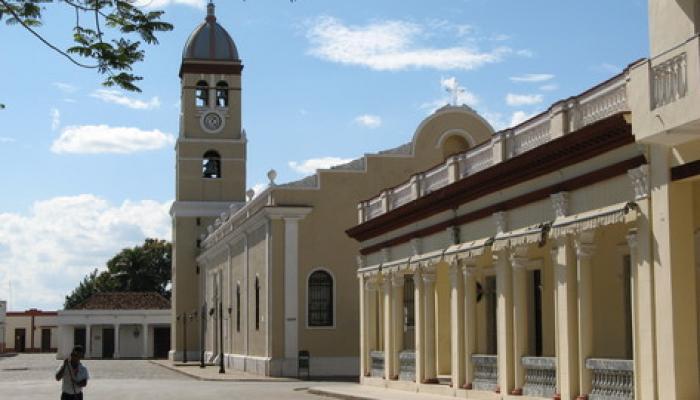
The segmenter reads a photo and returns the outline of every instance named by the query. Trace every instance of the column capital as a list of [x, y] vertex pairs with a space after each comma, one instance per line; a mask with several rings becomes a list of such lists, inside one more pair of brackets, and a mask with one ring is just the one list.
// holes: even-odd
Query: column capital
[[470, 278], [474, 278], [477, 274], [478, 273], [478, 269], [477, 268], [473, 266], [469, 267], [470, 266], [465, 266], [462, 270], [464, 277], [468, 279]]
[[422, 275], [420, 270], [416, 269], [413, 275], [413, 278], [414, 286], [417, 287], [421, 284], [422, 280]]
[[560, 218], [568, 215], [569, 203], [569, 192], [563, 191], [550, 195], [550, 197], [555, 215], [556, 218]]
[[579, 259], [589, 258], [593, 255], [596, 248], [592, 241], [592, 236], [590, 235], [581, 234], [576, 238], [575, 243], [576, 254]]
[[511, 254], [510, 255], [510, 262], [513, 269], [517, 271], [518, 270], [524, 270], [527, 266], [529, 262], [529, 258], [528, 257], [520, 256], [514, 253], [513, 253]]
[[649, 164], [644, 164], [636, 168], [628, 170], [628, 176], [631, 180], [632, 185], [635, 193], [635, 200], [641, 200], [647, 198], [649, 195]]
[[450, 281], [453, 285], [459, 283], [460, 271], [461, 273], [460, 268], [461, 269], [457, 262], [452, 262], [449, 267], [449, 271]]
[[506, 212], [502, 211], [500, 211], [493, 214], [493, 217], [496, 229], [496, 233], [502, 233], [506, 231], [507, 227]]
[[436, 274], [433, 268], [431, 271], [429, 271], [423, 270], [423, 271], [421, 275], [424, 283], [428, 284], [432, 284], [435, 283], [436, 279]]

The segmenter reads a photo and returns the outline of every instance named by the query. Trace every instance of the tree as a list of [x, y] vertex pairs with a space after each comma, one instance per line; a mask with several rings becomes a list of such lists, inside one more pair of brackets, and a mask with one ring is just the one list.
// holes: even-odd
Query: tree
[[171, 244], [163, 240], [153, 239], [146, 239], [143, 245], [122, 250], [107, 262], [107, 270], [100, 273], [97, 269], [87, 275], [71, 293], [66, 296], [64, 307], [69, 309], [77, 306], [96, 293], [103, 292], [156, 292], [170, 299], [170, 291], [169, 284], [171, 280]]
[[165, 11], [144, 11], [135, 5], [139, 0], [62, 0], [56, 4], [72, 8], [75, 13], [75, 25], [72, 30], [74, 45], [64, 50], [58, 47], [40, 34], [36, 28], [42, 25], [42, 11], [47, 0], [0, 0], [0, 21], [4, 18], [7, 25], [19, 25], [28, 31], [45, 45], [81, 68], [92, 69], [106, 77], [102, 84], [109, 87], [116, 86], [129, 91], [141, 91], [136, 83], [143, 78], [132, 73], [134, 64], [143, 60], [146, 54], [141, 47], [142, 41], [154, 45], [158, 44], [157, 33], [173, 30], [173, 26], [169, 23], [160, 20]]

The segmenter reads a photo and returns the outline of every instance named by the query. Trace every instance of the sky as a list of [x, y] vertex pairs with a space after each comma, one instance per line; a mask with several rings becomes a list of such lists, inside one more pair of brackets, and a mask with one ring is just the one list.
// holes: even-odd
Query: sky
[[[630, 63], [648, 55], [647, 6], [645, 0], [601, 0], [575, 1], [543, 0], [296, 0], [217, 0], [217, 20], [235, 39], [243, 64], [243, 124], [248, 136], [248, 186], [261, 190], [267, 184], [266, 171], [276, 169], [279, 183], [302, 178], [313, 171], [408, 142], [424, 117], [452, 100], [449, 90], [487, 119], [498, 130], [507, 128], [622, 71]], [[11, 309], [61, 309], [65, 297], [92, 269], [99, 268], [122, 248], [138, 245], [147, 237], [171, 239], [169, 209], [174, 197], [174, 145], [178, 132], [180, 86], [178, 74], [183, 46], [190, 33], [204, 19], [206, 0], [136, 0], [148, 9], [161, 9], [176, 29], [160, 35], [160, 45], [146, 47], [146, 60], [136, 65], [135, 73], [143, 76], [142, 93], [129, 93], [101, 86], [102, 78], [93, 71], [77, 68], [44, 46], [21, 27], [0, 24], [0, 103], [7, 105], [0, 113], [0, 299], [9, 300]], [[42, 34], [63, 49], [69, 45], [75, 16], [63, 3], [46, 3]]]

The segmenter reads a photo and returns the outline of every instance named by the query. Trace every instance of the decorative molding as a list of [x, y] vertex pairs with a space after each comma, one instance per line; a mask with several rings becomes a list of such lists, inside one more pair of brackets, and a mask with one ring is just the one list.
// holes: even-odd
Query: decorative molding
[[493, 214], [493, 217], [496, 229], [496, 233], [503, 233], [507, 231], [507, 227], [506, 214], [504, 211], [500, 211]]
[[391, 261], [390, 253], [390, 249], [388, 248], [385, 248], [381, 249], [382, 262], [385, 263]]
[[530, 261], [528, 257], [526, 257], [520, 256], [515, 253], [511, 253], [509, 259], [510, 257], [510, 262], [513, 269], [516, 270], [525, 270], [529, 264]]
[[422, 239], [418, 238], [414, 238], [410, 241], [412, 252], [413, 250], [413, 255], [418, 255], [422, 254]]
[[567, 216], [569, 212], [569, 193], [564, 191], [550, 195], [554, 212], [556, 218], [561, 218]]
[[392, 274], [391, 279], [393, 287], [397, 288], [399, 287], [403, 287], [405, 281], [404, 276], [402, 273], [396, 272]]
[[626, 236], [626, 238], [629, 248], [632, 250], [636, 249], [638, 244], [638, 234], [636, 229], [631, 229]]
[[647, 198], [649, 195], [649, 167], [647, 163], [636, 168], [628, 170], [628, 175], [632, 182], [633, 187], [635, 194], [635, 200], [641, 200]]

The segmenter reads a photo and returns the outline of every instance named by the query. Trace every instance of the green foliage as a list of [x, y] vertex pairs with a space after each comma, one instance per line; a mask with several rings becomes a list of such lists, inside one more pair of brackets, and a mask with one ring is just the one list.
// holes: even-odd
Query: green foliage
[[143, 245], [132, 248], [123, 249], [115, 256], [107, 262], [107, 270], [101, 273], [96, 269], [85, 277], [80, 283], [66, 298], [64, 306], [67, 310], [82, 303], [95, 293], [102, 292], [157, 292], [170, 299], [170, 292], [168, 285], [171, 279], [171, 244], [163, 240], [153, 239], [146, 239]]
[[20, 25], [31, 33], [44, 44], [65, 57], [79, 67], [95, 69], [106, 78], [102, 84], [109, 87], [116, 86], [126, 90], [140, 92], [140, 88], [135, 84], [143, 78], [133, 73], [133, 66], [144, 59], [145, 53], [141, 46], [142, 41], [153, 46], [159, 44], [156, 33], [170, 31], [174, 28], [170, 23], [162, 21], [163, 11], [145, 11], [131, 4], [134, 0], [64, 0], [52, 4], [74, 9], [76, 17], [73, 33], [74, 45], [64, 50], [53, 45], [35, 29], [42, 25], [46, 0], [0, 0], [0, 20], [5, 19], [6, 25]]

